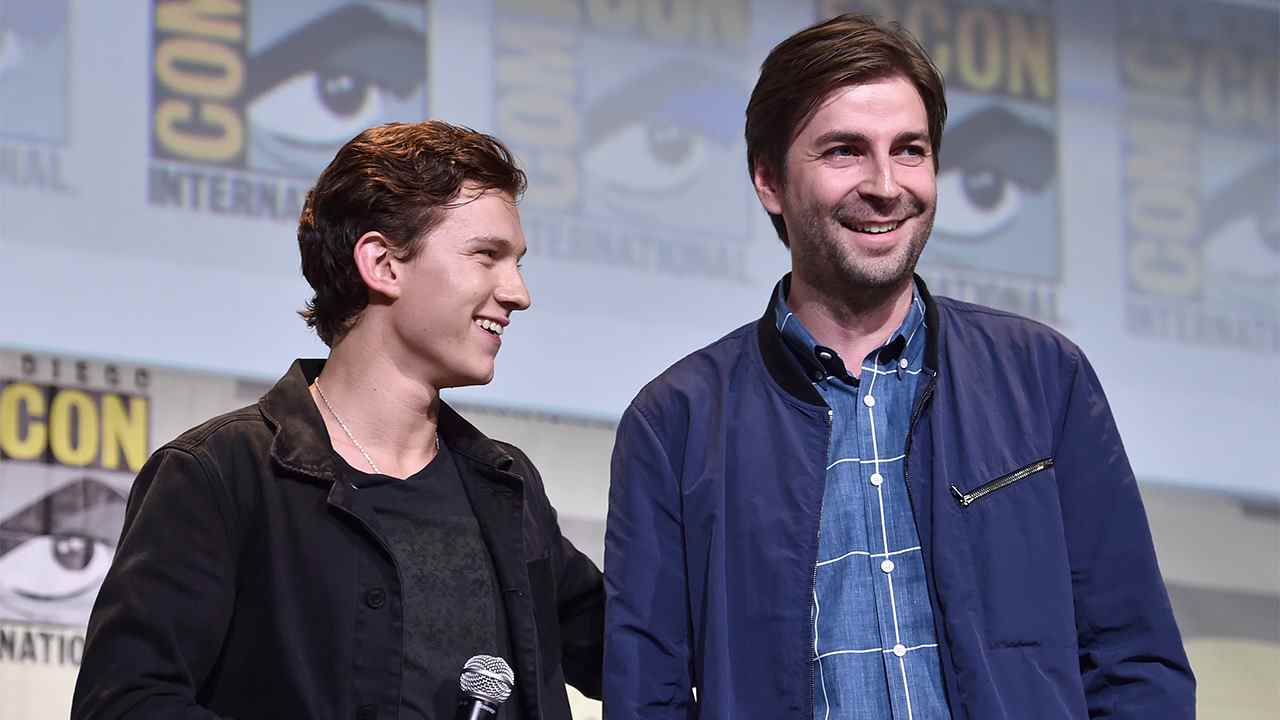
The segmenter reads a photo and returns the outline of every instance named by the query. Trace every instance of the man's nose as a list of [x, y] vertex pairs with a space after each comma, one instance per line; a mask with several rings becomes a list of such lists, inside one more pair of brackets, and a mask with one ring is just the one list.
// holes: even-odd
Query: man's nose
[[513, 267], [495, 291], [495, 298], [505, 307], [512, 311], [527, 309], [531, 304], [531, 297], [522, 275], [518, 267]]
[[902, 193], [902, 189], [896, 179], [896, 165], [889, 156], [882, 158], [874, 158], [868, 169], [868, 173], [858, 187], [858, 191], [863, 197], [891, 201], [896, 200]]

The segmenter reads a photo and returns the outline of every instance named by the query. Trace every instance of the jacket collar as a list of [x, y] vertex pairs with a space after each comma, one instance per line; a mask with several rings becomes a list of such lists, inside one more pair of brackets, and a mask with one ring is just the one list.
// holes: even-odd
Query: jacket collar
[[[311, 478], [331, 482], [337, 481], [340, 473], [338, 458], [332, 447], [324, 421], [309, 392], [309, 386], [319, 374], [325, 363], [323, 359], [297, 359], [286, 373], [258, 402], [259, 409], [274, 431], [271, 456], [279, 465]], [[507, 484], [519, 484], [519, 477], [507, 471], [515, 461], [500, 445], [487, 437], [442, 401], [440, 405], [439, 433], [451, 450], [481, 466], [498, 472], [489, 474]]]
[[[763, 315], [757, 323], [757, 340], [764, 363], [771, 377], [789, 394], [802, 401], [815, 406], [826, 406], [809, 378], [809, 373], [788, 347], [775, 322], [779, 298], [788, 295], [791, 276], [788, 272], [775, 287]], [[938, 363], [939, 318], [937, 306], [922, 277], [914, 275], [916, 287], [925, 308], [926, 343], [924, 362], [925, 370], [936, 374]]]

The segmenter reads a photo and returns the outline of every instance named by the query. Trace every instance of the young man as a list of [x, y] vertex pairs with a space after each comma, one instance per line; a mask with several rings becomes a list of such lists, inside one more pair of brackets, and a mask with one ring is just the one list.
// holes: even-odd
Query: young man
[[1044, 325], [995, 310], [930, 295], [914, 268], [930, 233], [935, 210], [937, 157], [946, 111], [942, 79], [919, 45], [904, 31], [857, 16], [842, 16], [797, 33], [767, 57], [746, 112], [748, 163], [756, 190], [792, 257], [792, 272], [777, 284], [763, 317], [677, 363], [640, 392], [620, 422], [614, 458], [605, 554], [607, 605], [604, 705], [613, 718], [676, 718], [1048, 720], [1059, 718], [1191, 718], [1195, 686], [1159, 573], [1136, 484], [1099, 382], [1079, 348]]
[[474, 654], [501, 655], [515, 668], [516, 689], [499, 718], [570, 718], [565, 679], [589, 695], [599, 696], [603, 597], [600, 573], [561, 534], [536, 469], [518, 448], [488, 439], [440, 400], [442, 388], [488, 383], [511, 315], [531, 304], [518, 264], [526, 246], [516, 206], [526, 178], [499, 140], [437, 121], [367, 129], [342, 148], [308, 195], [297, 231], [304, 275], [316, 293], [302, 315], [331, 349], [328, 360], [299, 360], [257, 404], [213, 419], [155, 452], [134, 483], [118, 551], [91, 618], [71, 716], [78, 718], [452, 718], [462, 664]]

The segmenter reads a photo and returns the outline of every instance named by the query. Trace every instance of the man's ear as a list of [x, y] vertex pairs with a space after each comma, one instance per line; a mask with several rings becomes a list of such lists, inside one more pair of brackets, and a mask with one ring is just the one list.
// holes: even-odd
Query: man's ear
[[767, 167], [766, 163], [762, 161], [757, 161], [754, 168], [752, 180], [758, 197], [766, 211], [775, 215], [782, 215], [782, 186]]
[[387, 240], [379, 231], [370, 231], [361, 236], [356, 242], [353, 251], [353, 258], [360, 276], [372, 295], [380, 295], [392, 300], [399, 298], [401, 290], [395, 259], [387, 244]]

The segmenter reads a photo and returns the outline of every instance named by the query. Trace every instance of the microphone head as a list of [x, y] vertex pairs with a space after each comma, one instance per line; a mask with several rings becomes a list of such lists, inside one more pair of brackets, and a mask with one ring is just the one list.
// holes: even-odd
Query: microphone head
[[507, 662], [501, 658], [487, 655], [476, 655], [466, 661], [460, 677], [460, 688], [466, 695], [488, 702], [493, 705], [499, 705], [508, 699], [515, 685], [514, 674]]

